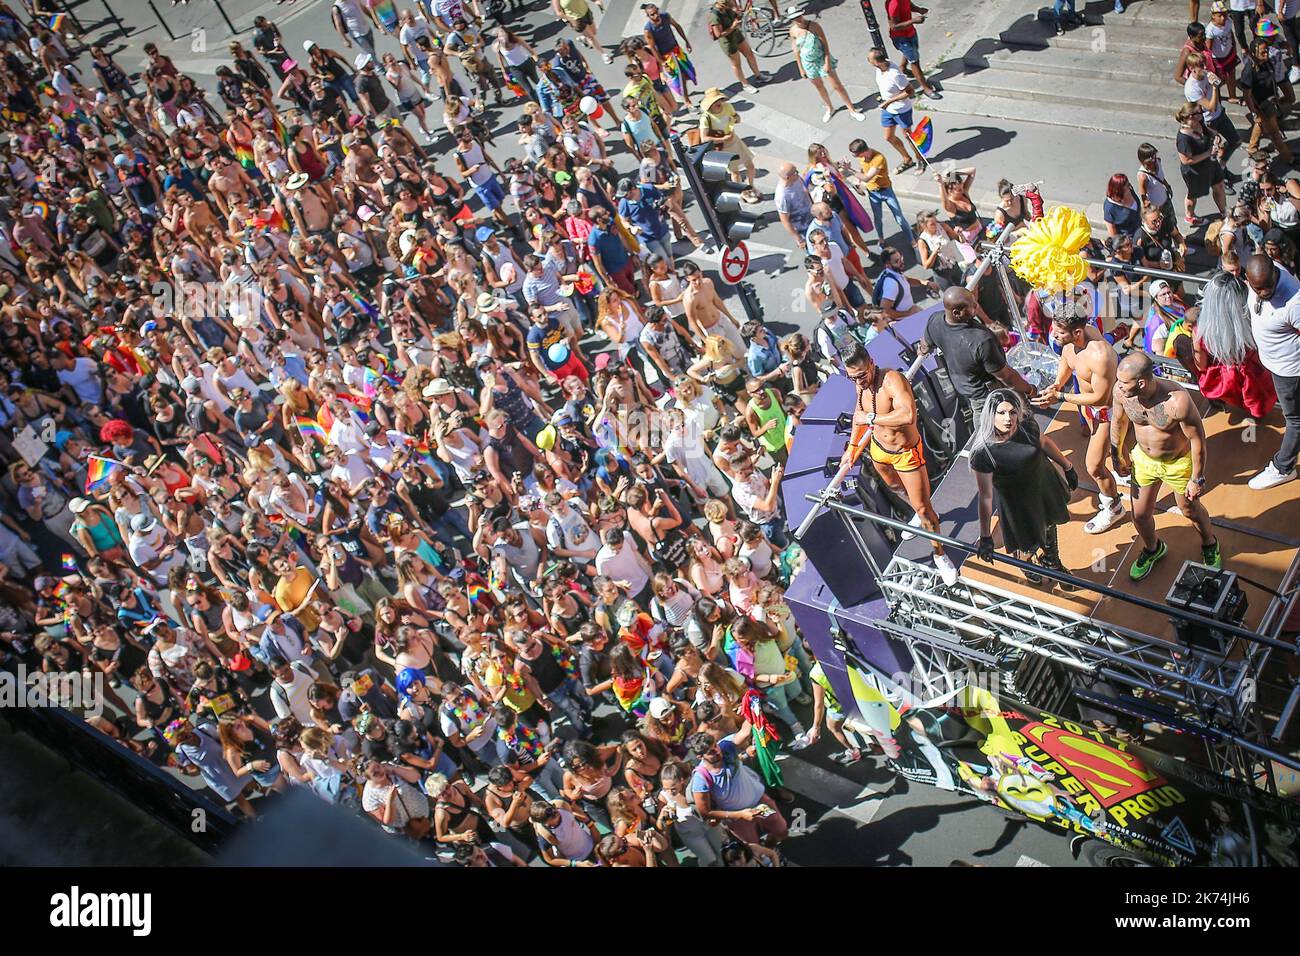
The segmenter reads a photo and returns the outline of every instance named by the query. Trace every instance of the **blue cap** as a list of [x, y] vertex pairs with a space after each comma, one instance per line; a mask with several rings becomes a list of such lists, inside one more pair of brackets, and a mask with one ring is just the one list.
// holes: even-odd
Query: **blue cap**
[[484, 225], [477, 228], [475, 232], [475, 237], [478, 241], [482, 242], [495, 235], [495, 231], [491, 226]]
[[73, 433], [68, 430], [62, 430], [56, 432], [54, 441], [55, 445], [59, 450], [63, 450], [66, 444], [71, 437], [73, 437]]

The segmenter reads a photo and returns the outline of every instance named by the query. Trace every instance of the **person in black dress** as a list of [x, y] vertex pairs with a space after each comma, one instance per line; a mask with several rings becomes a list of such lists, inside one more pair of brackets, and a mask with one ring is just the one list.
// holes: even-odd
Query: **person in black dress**
[[[971, 448], [970, 465], [979, 486], [980, 537], [977, 555], [985, 561], [991, 560], [994, 548], [991, 533], [993, 506], [996, 498], [1004, 546], [1012, 555], [1056, 571], [1065, 571], [1060, 561], [1056, 526], [1070, 521], [1068, 506], [1071, 492], [1078, 486], [1078, 475], [1052, 439], [1042, 435], [1030, 409], [1015, 391], [999, 388], [989, 395]], [[1025, 576], [1034, 584], [1042, 583], [1042, 576], [1028, 571]], [[1073, 590], [1071, 586], [1061, 585], [1063, 590]]]

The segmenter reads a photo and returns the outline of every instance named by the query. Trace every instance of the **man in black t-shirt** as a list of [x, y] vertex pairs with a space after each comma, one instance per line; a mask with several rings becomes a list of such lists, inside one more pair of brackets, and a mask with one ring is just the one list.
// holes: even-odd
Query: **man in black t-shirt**
[[1003, 384], [1031, 398], [1037, 391], [1021, 375], [1007, 364], [1004, 350], [993, 333], [977, 317], [975, 296], [963, 287], [955, 286], [946, 290], [943, 296], [944, 312], [930, 317], [923, 339], [923, 345], [928, 349], [938, 348], [943, 354], [942, 361], [955, 390], [961, 398], [959, 405], [968, 429], [973, 430], [976, 415], [981, 412], [984, 401], [993, 388]]
[[1292, 153], [1279, 126], [1279, 90], [1274, 64], [1270, 55], [1270, 43], [1260, 38], [1251, 45], [1249, 55], [1245, 57], [1238, 81], [1248, 107], [1255, 118], [1247, 150], [1252, 153], [1257, 149], [1261, 136], [1267, 134], [1277, 150], [1279, 158], [1289, 166], [1292, 161]]

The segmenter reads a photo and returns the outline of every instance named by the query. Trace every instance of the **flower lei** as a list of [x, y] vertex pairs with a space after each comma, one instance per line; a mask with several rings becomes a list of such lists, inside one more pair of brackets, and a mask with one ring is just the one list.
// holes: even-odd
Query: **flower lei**
[[508, 731], [503, 729], [499, 730], [500, 737], [511, 748], [535, 760], [541, 757], [545, 750], [545, 746], [536, 730], [517, 721], [513, 729]]

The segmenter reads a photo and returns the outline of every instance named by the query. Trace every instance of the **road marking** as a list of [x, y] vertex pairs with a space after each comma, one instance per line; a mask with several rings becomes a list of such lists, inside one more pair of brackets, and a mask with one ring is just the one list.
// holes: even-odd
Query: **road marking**
[[1014, 866], [1021, 867], [1047, 867], [1050, 866], [1027, 855], [1021, 855]]

